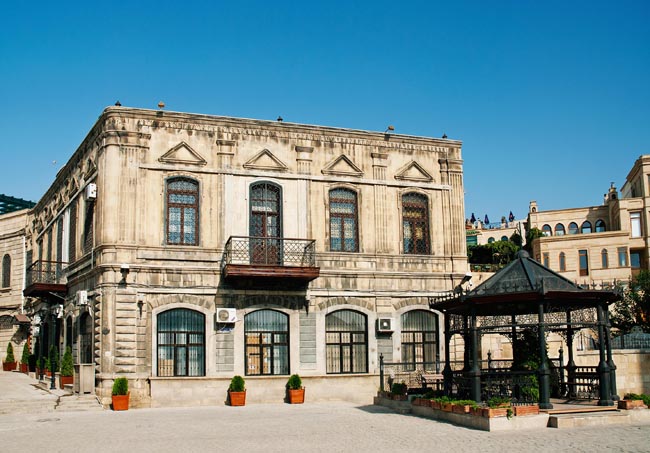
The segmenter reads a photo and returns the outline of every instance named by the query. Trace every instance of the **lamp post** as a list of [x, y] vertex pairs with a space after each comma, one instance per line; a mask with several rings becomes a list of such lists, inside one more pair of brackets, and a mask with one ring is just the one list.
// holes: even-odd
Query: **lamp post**
[[55, 347], [56, 333], [56, 321], [62, 309], [62, 306], [59, 305], [52, 307], [50, 312], [51, 316], [50, 337], [50, 346], [49, 357], [50, 361], [51, 373], [51, 377], [50, 390], [56, 389], [56, 370], [59, 359], [57, 351]]

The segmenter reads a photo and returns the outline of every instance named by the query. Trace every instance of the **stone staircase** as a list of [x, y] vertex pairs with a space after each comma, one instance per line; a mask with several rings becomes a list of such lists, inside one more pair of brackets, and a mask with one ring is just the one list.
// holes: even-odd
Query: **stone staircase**
[[650, 423], [650, 410], [646, 409], [620, 410], [613, 407], [610, 408], [597, 410], [574, 411], [562, 413], [549, 413], [548, 427], [553, 428], [571, 428], [591, 426], [606, 426], [628, 424], [646, 424]]
[[83, 411], [102, 411], [103, 407], [99, 402], [95, 395], [64, 395], [59, 397], [55, 410], [64, 412]]
[[52, 394], [51, 398], [46, 398], [44, 397], [38, 400], [20, 400], [18, 399], [8, 400], [0, 402], [0, 415], [11, 414], [33, 414], [54, 412], [57, 401], [57, 397]]

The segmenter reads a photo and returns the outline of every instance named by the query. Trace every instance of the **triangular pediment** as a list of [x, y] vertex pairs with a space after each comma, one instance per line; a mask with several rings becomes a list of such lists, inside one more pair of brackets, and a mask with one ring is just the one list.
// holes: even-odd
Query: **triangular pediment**
[[264, 149], [249, 160], [243, 165], [244, 168], [249, 169], [267, 170], [278, 171], [287, 171], [288, 167], [270, 151], [268, 149]]
[[399, 170], [395, 176], [395, 179], [401, 180], [405, 180], [423, 182], [429, 182], [433, 181], [433, 177], [420, 165], [416, 161], [411, 161], [406, 165]]
[[173, 147], [158, 159], [161, 162], [165, 163], [194, 165], [203, 166], [207, 164], [207, 162], [199, 153], [194, 150], [185, 142], [181, 142]]
[[328, 175], [351, 176], [359, 177], [363, 176], [363, 171], [357, 166], [345, 155], [341, 155], [330, 163], [323, 169], [322, 168], [322, 173]]

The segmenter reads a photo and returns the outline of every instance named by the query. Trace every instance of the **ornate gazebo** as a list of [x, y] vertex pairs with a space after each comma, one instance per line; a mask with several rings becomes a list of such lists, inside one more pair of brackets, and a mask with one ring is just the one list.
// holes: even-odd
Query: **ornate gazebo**
[[[538, 341], [539, 366], [537, 370], [528, 370], [528, 379], [536, 376], [539, 386], [539, 404], [541, 409], [550, 409], [550, 368], [547, 352], [546, 336], [548, 332], [556, 332], [563, 336], [567, 344], [568, 356], [567, 364], [560, 363], [559, 368], [568, 375], [563, 384], [567, 395], [575, 395], [575, 389], [584, 373], [575, 365], [573, 353], [573, 336], [582, 329], [591, 329], [596, 332], [600, 355], [598, 366], [593, 368], [594, 388], [598, 393], [598, 405], [610, 406], [616, 398], [615, 368], [611, 353], [608, 305], [619, 298], [615, 292], [607, 290], [584, 289], [534, 260], [524, 251], [520, 251], [516, 259], [473, 290], [464, 292], [459, 289], [451, 294], [430, 299], [430, 308], [444, 313], [445, 333], [445, 367], [443, 372], [445, 392], [471, 398], [478, 402], [490, 394], [494, 387], [505, 388], [511, 397], [515, 398], [515, 375], [527, 372], [506, 368], [501, 369], [500, 379], [496, 379], [491, 369], [481, 370], [479, 352], [481, 334], [500, 334], [510, 338], [513, 344], [513, 354], [517, 338], [526, 331], [535, 333]], [[450, 357], [450, 341], [455, 334], [462, 335], [465, 344], [462, 370], [452, 368]]]

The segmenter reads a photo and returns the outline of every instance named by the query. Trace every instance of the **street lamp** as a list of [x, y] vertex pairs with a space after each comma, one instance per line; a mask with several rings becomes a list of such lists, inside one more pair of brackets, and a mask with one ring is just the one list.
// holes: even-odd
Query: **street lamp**
[[50, 361], [51, 373], [51, 377], [50, 390], [56, 390], [56, 370], [59, 359], [57, 355], [56, 349], [54, 348], [56, 337], [55, 339], [56, 331], [56, 321], [62, 311], [62, 305], [57, 305], [52, 307], [50, 312], [51, 316], [50, 337], [51, 338], [50, 345], [50, 350], [49, 357]]

